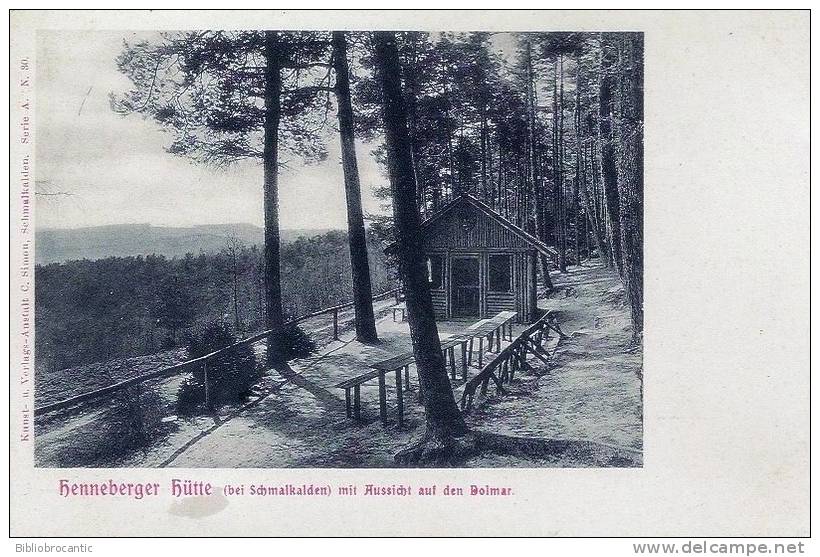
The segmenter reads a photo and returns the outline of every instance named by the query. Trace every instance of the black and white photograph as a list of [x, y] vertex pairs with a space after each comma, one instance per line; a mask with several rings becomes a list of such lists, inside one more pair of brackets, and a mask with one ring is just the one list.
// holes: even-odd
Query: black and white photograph
[[207, 30], [184, 32], [45, 32], [39, 35], [36, 207], [36, 359], [35, 460], [39, 467], [372, 467], [407, 466], [526, 467], [641, 466], [642, 437], [642, 344], [643, 38], [641, 33], [250, 31]]
[[[808, 532], [809, 386], [809, 148], [808, 13], [800, 10], [16, 10], [11, 13], [10, 459], [13, 532], [33, 536], [546, 536], [805, 536]], [[648, 553], [689, 553], [678, 546]]]

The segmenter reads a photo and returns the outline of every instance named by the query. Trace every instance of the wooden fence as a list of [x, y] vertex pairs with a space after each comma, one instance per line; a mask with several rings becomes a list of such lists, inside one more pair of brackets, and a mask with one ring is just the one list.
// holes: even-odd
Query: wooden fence
[[[96, 399], [141, 383], [146, 381], [174, 376], [194, 369], [198, 366], [202, 366], [205, 374], [206, 398], [206, 406], [209, 402], [207, 368], [208, 362], [215, 357], [225, 354], [240, 347], [250, 345], [263, 340], [272, 334], [273, 330], [265, 330], [235, 343], [200, 357], [189, 360], [167, 367], [142, 374], [99, 389], [77, 395], [60, 401], [35, 408], [33, 413], [38, 416], [54, 412]], [[331, 313], [333, 317], [333, 340], [339, 340], [339, 312], [353, 306], [354, 302], [349, 302], [331, 307], [318, 310], [288, 321], [283, 326], [291, 326], [312, 318]], [[373, 301], [381, 300], [394, 295], [398, 299], [401, 288], [395, 288], [372, 297]]]
[[523, 331], [474, 377], [465, 384], [460, 403], [461, 410], [465, 413], [469, 413], [472, 408], [476, 391], [480, 388], [481, 395], [486, 395], [491, 379], [500, 395], [506, 393], [503, 384], [511, 382], [516, 372], [533, 368], [527, 363], [527, 358], [530, 353], [549, 366], [550, 353], [543, 347], [550, 340], [550, 329], [559, 335], [559, 343], [564, 336], [557, 322], [557, 316], [553, 311], [549, 311], [536, 322]]

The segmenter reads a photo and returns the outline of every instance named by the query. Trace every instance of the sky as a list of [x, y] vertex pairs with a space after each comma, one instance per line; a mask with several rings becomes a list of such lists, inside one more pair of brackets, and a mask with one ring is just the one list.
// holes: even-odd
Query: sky
[[[108, 94], [127, 90], [131, 82], [116, 69], [115, 59], [122, 49], [123, 40], [144, 37], [146, 33], [50, 31], [38, 33], [35, 122], [36, 159], [35, 168], [37, 197], [36, 223], [39, 228], [71, 228], [126, 223], [147, 223], [160, 226], [191, 226], [201, 224], [240, 223], [263, 224], [261, 161], [246, 161], [227, 170], [210, 169], [164, 151], [171, 137], [157, 125], [137, 115], [123, 117], [111, 111]], [[283, 229], [346, 227], [345, 203], [338, 137], [332, 134], [327, 141], [329, 156], [325, 162], [308, 166], [296, 160], [285, 170], [280, 170], [280, 224]], [[374, 197], [373, 189], [387, 182], [370, 152], [375, 145], [359, 143], [357, 152], [365, 213], [382, 211], [382, 202]]]

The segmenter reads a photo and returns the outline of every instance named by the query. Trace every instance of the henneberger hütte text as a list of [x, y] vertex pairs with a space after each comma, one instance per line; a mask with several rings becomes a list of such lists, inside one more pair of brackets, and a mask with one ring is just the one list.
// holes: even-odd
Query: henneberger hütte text
[[[59, 482], [59, 494], [63, 497], [94, 497], [98, 496], [129, 497], [136, 499], [160, 495], [161, 487], [159, 483], [153, 482], [149, 483], [119, 482], [110, 479], [103, 482], [73, 483], [61, 478]], [[170, 485], [170, 494], [174, 497], [201, 496], [208, 496], [214, 493], [213, 485], [209, 482], [189, 480], [172, 479]]]

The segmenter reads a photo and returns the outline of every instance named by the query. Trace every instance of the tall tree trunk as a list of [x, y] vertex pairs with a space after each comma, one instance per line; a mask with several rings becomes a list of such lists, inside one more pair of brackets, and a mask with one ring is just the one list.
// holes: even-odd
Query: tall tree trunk
[[567, 212], [567, 204], [564, 177], [564, 158], [565, 153], [564, 136], [564, 66], [563, 55], [559, 53], [559, 88], [557, 114], [558, 128], [558, 164], [559, 186], [561, 192], [559, 208], [559, 224], [561, 232], [561, 250], [560, 248], [561, 259], [559, 263], [559, 270], [562, 274], [567, 272], [567, 234], [569, 226]]
[[[582, 82], [582, 65], [579, 60], [576, 76], [576, 149], [580, 158], [580, 171], [581, 179], [579, 185], [580, 197], [585, 215], [584, 222], [584, 243], [586, 247], [587, 257], [591, 259], [590, 228], [593, 238], [594, 244], [601, 262], [606, 266], [610, 266], [610, 254], [605, 242], [605, 232], [601, 218], [598, 199], [596, 151], [593, 145], [594, 139], [594, 134], [590, 127], [595, 120], [592, 114], [586, 115], [581, 94], [581, 89], [588, 90], [589, 81]], [[587, 146], [589, 142], [589, 154]]]
[[630, 304], [633, 329], [633, 340], [637, 342], [640, 338], [643, 328], [643, 36], [639, 33], [632, 33], [621, 37], [621, 54], [623, 58], [619, 105], [618, 146], [617, 150], [620, 227], [623, 262], [623, 275], [626, 293]]
[[350, 92], [346, 39], [344, 31], [334, 31], [332, 36], [333, 58], [333, 65], [336, 76], [335, 92], [338, 106], [338, 114], [347, 211], [348, 231], [355, 315], [354, 320], [356, 335], [361, 342], [368, 343], [378, 342], [374, 316], [366, 237], [362, 208], [360, 183], [355, 148], [354, 126]]
[[555, 237], [555, 242], [558, 253], [558, 268], [561, 273], [566, 273], [566, 246], [564, 234], [564, 225], [563, 221], [564, 215], [563, 174], [561, 152], [561, 116], [562, 108], [559, 101], [558, 82], [559, 78], [558, 61], [557, 56], [553, 63], [553, 128], [552, 132], [553, 162], [554, 202], [553, 214], [554, 220], [553, 224]]
[[[536, 95], [534, 83], [535, 78], [532, 61], [531, 43], [527, 39], [525, 52], [527, 107], [528, 137], [528, 157], [531, 186], [534, 193], [535, 211], [535, 232], [538, 239], [546, 242], [546, 226], [544, 221], [545, 213], [544, 193], [539, 183], [538, 158], [535, 130], [536, 122], [535, 108], [536, 104]], [[542, 278], [546, 289], [551, 292], [554, 288], [549, 273], [549, 262], [546, 256], [540, 254], [539, 259]]]
[[233, 301], [235, 324], [235, 330], [239, 332], [241, 325], [239, 314], [238, 291], [238, 276], [237, 253], [237, 247], [235, 243], [231, 248], [232, 266], [233, 292]]
[[[590, 164], [591, 170], [588, 172], [584, 171], [585, 182], [582, 189], [582, 195], [588, 222], [592, 231], [593, 239], [599, 257], [604, 266], [610, 267], [610, 257], [608, 248], [605, 241], [605, 234], [599, 216], [598, 205], [596, 197], [597, 193], [594, 149], [590, 147]], [[591, 194], [586, 185], [586, 176], [590, 176], [592, 191]], [[582, 161], [585, 167], [586, 162]]]
[[264, 185], [265, 266], [266, 328], [272, 331], [268, 341], [267, 357], [269, 365], [279, 364], [286, 359], [284, 343], [284, 323], [280, 271], [279, 201], [278, 194], [278, 132], [280, 119], [281, 71], [281, 47], [277, 31], [265, 31], [265, 41], [264, 52], [266, 61], [264, 95], [265, 116], [264, 127], [264, 144], [263, 163]]
[[481, 112], [480, 141], [480, 172], [481, 194], [482, 199], [487, 200], [487, 175], [488, 171], [487, 166], [487, 150], [488, 145], [487, 128], [486, 107], [482, 105]]
[[263, 323], [265, 322], [266, 293], [265, 282], [265, 274], [264, 267], [265, 269], [264, 252], [261, 258], [258, 259], [257, 263], [256, 274], [257, 274], [255, 282], [256, 282], [258, 310], [256, 315], [258, 320]]
[[493, 177], [494, 169], [494, 158], [493, 145], [491, 137], [491, 133], [488, 122], [485, 122], [486, 128], [486, 134], [485, 141], [487, 173], [486, 180], [486, 191], [485, 195], [488, 200], [490, 205], [495, 209], [495, 189]]
[[[404, 74], [406, 85], [405, 97], [407, 105], [408, 119], [408, 127], [412, 148], [414, 176], [417, 184], [417, 203], [422, 211], [426, 211], [425, 198], [425, 184], [418, 177], [418, 166], [420, 162], [420, 143], [417, 131], [418, 125], [417, 99], [419, 94], [418, 75], [418, 49], [419, 33], [407, 33], [408, 41], [406, 64], [402, 67], [406, 70]], [[437, 202], [433, 207], [434, 211], [437, 207]]]
[[425, 411], [426, 424], [425, 441], [441, 447], [446, 452], [454, 439], [467, 433], [467, 427], [456, 404], [442, 354], [428, 281], [423, 249], [419, 214], [414, 200], [416, 187], [411, 164], [411, 148], [407, 132], [406, 113], [401, 88], [401, 74], [394, 32], [376, 32], [375, 37], [375, 62], [379, 84], [383, 97], [383, 116], [387, 151], [388, 171], [392, 189], [397, 251], [400, 273], [404, 286], [410, 331]]
[[446, 151], [449, 176], [450, 195], [447, 199], [452, 199], [458, 189], [455, 167], [453, 140], [453, 132], [451, 124], [451, 107], [448, 86], [445, 74], [447, 70], [445, 66], [443, 73], [442, 91], [444, 98], [445, 105], [444, 110], [444, 122], [446, 134]]
[[586, 210], [584, 208], [583, 219], [584, 235], [583, 245], [586, 255], [587, 260], [591, 259], [590, 253], [591, 253], [589, 241], [590, 232], [589, 227], [589, 220], [587, 216]]
[[581, 266], [581, 246], [582, 228], [584, 225], [581, 220], [581, 213], [580, 190], [582, 186], [583, 174], [581, 146], [581, 119], [580, 115], [581, 111], [580, 94], [580, 64], [578, 64], [576, 74], [575, 104], [573, 118], [573, 124], [575, 139], [575, 176], [573, 198], [573, 203], [575, 230], [575, 245], [576, 265]]
[[588, 203], [591, 212], [590, 216], [592, 224], [594, 237], [600, 258], [606, 267], [612, 267], [611, 256], [611, 250], [609, 247], [606, 230], [605, 213], [603, 209], [602, 197], [599, 186], [599, 170], [600, 166], [596, 155], [600, 152], [595, 146], [595, 139], [593, 136], [589, 151], [591, 184], [592, 189]]
[[601, 67], [599, 99], [600, 111], [599, 118], [601, 171], [604, 194], [609, 245], [612, 251], [612, 260], [619, 274], [623, 277], [620, 224], [620, 206], [617, 179], [617, 169], [615, 155], [615, 140], [613, 134], [613, 97], [616, 81], [615, 74], [617, 70], [617, 34], [611, 33], [603, 33], [601, 44]]

